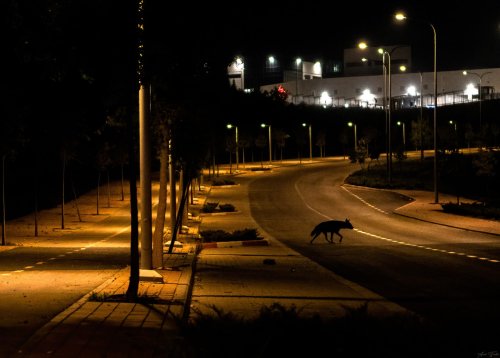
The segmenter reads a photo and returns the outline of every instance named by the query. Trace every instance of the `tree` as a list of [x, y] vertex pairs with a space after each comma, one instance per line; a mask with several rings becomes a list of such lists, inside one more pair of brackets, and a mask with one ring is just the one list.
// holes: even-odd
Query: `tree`
[[285, 131], [281, 129], [278, 129], [274, 131], [274, 135], [276, 144], [280, 150], [280, 158], [281, 162], [283, 158], [283, 148], [285, 147], [286, 141], [290, 136], [290, 135], [285, 132]]
[[420, 149], [421, 155], [421, 162], [424, 158], [424, 148], [430, 146], [433, 136], [430, 126], [427, 119], [420, 118], [411, 122], [411, 141], [416, 148]]
[[[167, 208], [167, 195], [169, 155], [170, 125], [174, 122], [179, 110], [175, 108], [170, 107], [159, 98], [154, 99], [153, 121], [155, 129], [157, 149], [157, 155], [160, 161], [160, 171], [159, 190], [157, 212], [155, 223], [155, 227], [153, 235], [153, 267], [161, 267], [163, 264], [163, 255], [165, 219]], [[170, 178], [170, 180], [175, 180], [175, 178]], [[175, 206], [175, 202], [170, 204]]]
[[255, 139], [255, 146], [260, 149], [261, 155], [260, 154], [261, 162], [261, 166], [263, 169], [263, 153], [264, 149], [266, 146], [268, 141], [265, 135], [261, 134]]

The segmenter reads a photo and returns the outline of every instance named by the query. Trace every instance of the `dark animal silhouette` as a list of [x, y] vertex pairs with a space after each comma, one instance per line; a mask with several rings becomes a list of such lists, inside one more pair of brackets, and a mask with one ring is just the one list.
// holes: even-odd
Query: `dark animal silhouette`
[[[348, 218], [344, 221], [336, 220], [332, 220], [319, 223], [312, 231], [311, 234], [312, 238], [310, 242], [312, 244], [315, 239], [322, 233], [323, 233], [327, 242], [333, 243], [333, 234], [337, 234], [340, 237], [339, 242], [340, 244], [342, 242], [343, 236], [338, 232], [342, 229], [354, 229]], [[330, 233], [330, 239], [328, 239], [327, 233]]]

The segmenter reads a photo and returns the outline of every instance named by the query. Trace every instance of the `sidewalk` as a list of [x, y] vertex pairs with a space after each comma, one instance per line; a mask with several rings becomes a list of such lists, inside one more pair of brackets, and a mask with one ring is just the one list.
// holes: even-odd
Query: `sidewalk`
[[[200, 223], [194, 219], [190, 224], [190, 235], [179, 238], [185, 244], [170, 254], [165, 254], [164, 270], [156, 270], [163, 278], [164, 282], [140, 281], [140, 296], [154, 297], [153, 302], [129, 303], [107, 300], [101, 302], [90, 300], [91, 297], [106, 297], [123, 294], [127, 288], [129, 276], [129, 268], [121, 270], [119, 274], [82, 298], [43, 327], [20, 348], [18, 355], [30, 357], [52, 356], [57, 357], [77, 356], [86, 357], [132, 357], [185, 356], [185, 344], [178, 330], [178, 323], [189, 312], [214, 313], [212, 306], [245, 318], [255, 317], [262, 306], [278, 302], [286, 306], [294, 305], [303, 308], [300, 313], [307, 316], [321, 311], [323, 317], [337, 317], [346, 313], [346, 308], [355, 308], [368, 303], [368, 312], [377, 315], [389, 315], [406, 312], [403, 308], [370, 291], [327, 270], [291, 249], [285, 246], [265, 232], [258, 230], [264, 238], [259, 245], [245, 245], [241, 242], [228, 244], [206, 245], [197, 253], [197, 243], [191, 238], [200, 230], [218, 229], [229, 231], [237, 229], [258, 227], [251, 217], [246, 185], [229, 187], [211, 187], [192, 209], [197, 210], [206, 200], [232, 203], [238, 210], [232, 214], [203, 216]], [[449, 214], [443, 213], [439, 205], [432, 204], [433, 193], [400, 191], [416, 200], [395, 211], [399, 214], [451, 226]], [[489, 232], [500, 235], [499, 222], [465, 218], [459, 222], [465, 229]], [[263, 174], [249, 171], [241, 175], [250, 176]], [[442, 196], [443, 203], [449, 199]]]
[[456, 202], [456, 197], [440, 193], [438, 197], [439, 203], [435, 204], [434, 192], [401, 190], [396, 191], [414, 199], [412, 202], [395, 210], [396, 214], [406, 216], [425, 221], [436, 223], [442, 225], [473, 231], [481, 232], [496, 235], [500, 235], [500, 221], [482, 219], [464, 216], [460, 216], [458, 221], [456, 215], [444, 212], [440, 204], [452, 202]]

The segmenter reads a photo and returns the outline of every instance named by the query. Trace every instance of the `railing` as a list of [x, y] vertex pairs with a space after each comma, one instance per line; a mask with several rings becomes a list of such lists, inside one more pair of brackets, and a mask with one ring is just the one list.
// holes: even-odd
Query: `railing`
[[[310, 95], [302, 95], [297, 97], [298, 98], [297, 103], [303, 103], [307, 105], [317, 105], [329, 107], [357, 107], [377, 109], [383, 109], [383, 105], [379, 104], [383, 101], [383, 98], [377, 98], [377, 102], [371, 103], [354, 98], [337, 97], [332, 98], [327, 105], [322, 101], [320, 96]], [[421, 100], [420, 95], [414, 96], [405, 95], [401, 96], [392, 96], [393, 109], [398, 109], [420, 107], [434, 107], [434, 95], [423, 95]], [[479, 100], [478, 95], [469, 96], [464, 94], [463, 91], [456, 91], [439, 94], [436, 102], [438, 106], [446, 106], [476, 102]], [[500, 99], [500, 93], [489, 93], [482, 96], [482, 101]], [[293, 103], [293, 96], [289, 96], [289, 101]]]

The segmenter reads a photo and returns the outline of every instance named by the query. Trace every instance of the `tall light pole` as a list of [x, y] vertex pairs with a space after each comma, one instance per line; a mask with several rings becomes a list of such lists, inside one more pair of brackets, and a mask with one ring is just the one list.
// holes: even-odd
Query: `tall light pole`
[[310, 160], [312, 163], [312, 126], [311, 124], [307, 125], [308, 124], [304, 123], [301, 125], [304, 127], [308, 126], [309, 142], [309, 154]]
[[354, 148], [356, 154], [357, 152], [357, 129], [356, 124], [352, 122], [348, 122], [348, 126], [354, 128]]
[[139, 44], [139, 66], [138, 70], [139, 78], [139, 91], [138, 95], [139, 109], [139, 149], [140, 153], [139, 157], [140, 161], [140, 206], [141, 210], [140, 220], [141, 226], [140, 241], [141, 245], [140, 268], [146, 270], [151, 270], [153, 265], [152, 260], [152, 214], [151, 191], [150, 141], [150, 126], [149, 122], [150, 104], [150, 86], [146, 84], [146, 77], [144, 69], [144, 45], [142, 38], [144, 27], [144, 3], [142, 0], [139, 5], [141, 42]]
[[423, 73], [419, 71], [420, 77], [420, 127], [420, 132], [419, 134], [420, 140], [421, 159], [422, 163], [424, 159], [423, 138], [423, 96], [422, 92], [423, 88]]
[[297, 104], [298, 94], [298, 82], [299, 66], [302, 62], [302, 60], [301, 58], [297, 58], [295, 61], [296, 65], [296, 89], [294, 99], [294, 103]]
[[485, 72], [481, 74], [476, 73], [467, 71], [463, 71], [463, 75], [467, 75], [469, 74], [477, 76], [479, 79], [478, 93], [479, 95], [479, 129], [481, 132], [482, 124], [482, 78], [487, 74], [493, 73], [491, 72]]
[[271, 133], [271, 125], [265, 124], [261, 124], [262, 129], [263, 128], [268, 127], [269, 147], [269, 163], [272, 164], [272, 143], [271, 138], [272, 140]]
[[[433, 63], [434, 61], [434, 124], [433, 128], [434, 134], [434, 169], [433, 167], [434, 194], [435, 200], [433, 201], [437, 204], [439, 202], [439, 198], [437, 180], [437, 117], [437, 33], [435, 28], [433, 24], [429, 23], [428, 24], [431, 28], [433, 32], [434, 56]], [[402, 13], [397, 13], [394, 18], [398, 21], [403, 21], [408, 18]]]
[[402, 126], [402, 132], [403, 148], [403, 154], [405, 151], [406, 144], [405, 127], [405, 123], [400, 121], [398, 121], [397, 124], [398, 126]]
[[[392, 179], [392, 155], [391, 132], [392, 98], [391, 75], [391, 56], [394, 51], [399, 48], [406, 47], [404, 46], [395, 46], [390, 51], [380, 48], [376, 51], [382, 56], [383, 68], [384, 94], [384, 107], [386, 119], [386, 151], [387, 173], [388, 183], [391, 183]], [[363, 50], [368, 48], [367, 42], [359, 42], [358, 47]], [[385, 59], [387, 55], [388, 60], [387, 64]], [[407, 69], [399, 68], [403, 71]]]
[[[236, 126], [234, 126], [235, 130], [235, 137], [236, 155], [236, 170], [238, 170], [239, 164], [239, 150], [238, 133], [238, 127]], [[229, 129], [233, 128], [233, 125], [231, 124], [227, 124], [227, 128]]]

